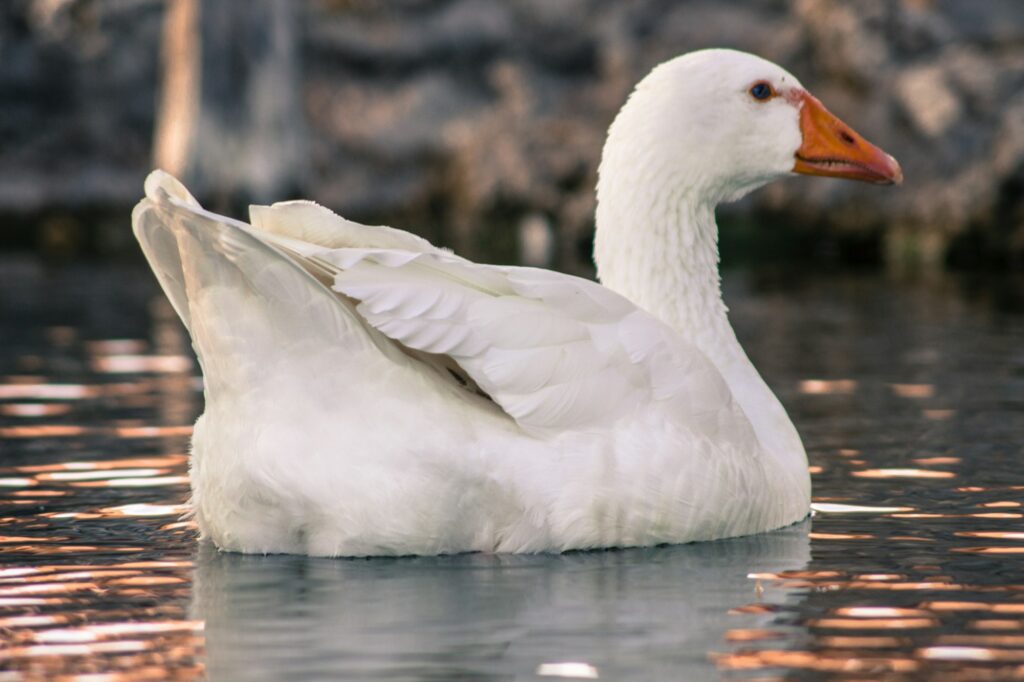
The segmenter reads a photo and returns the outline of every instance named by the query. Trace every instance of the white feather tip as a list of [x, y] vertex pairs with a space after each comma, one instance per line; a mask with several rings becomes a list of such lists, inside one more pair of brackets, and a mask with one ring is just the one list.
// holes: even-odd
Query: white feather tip
[[187, 205], [199, 207], [199, 203], [188, 191], [183, 184], [170, 174], [165, 171], [158, 169], [151, 172], [147, 177], [144, 185], [146, 198], [157, 202], [163, 200], [165, 196], [176, 200]]

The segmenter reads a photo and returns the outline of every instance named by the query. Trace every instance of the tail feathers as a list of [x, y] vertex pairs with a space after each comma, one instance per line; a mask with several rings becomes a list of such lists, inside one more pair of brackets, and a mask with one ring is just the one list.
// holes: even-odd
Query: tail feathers
[[198, 207], [198, 203], [176, 179], [162, 171], [154, 171], [146, 178], [145, 187], [146, 198], [138, 203], [132, 213], [133, 231], [152, 270], [174, 309], [187, 329], [191, 330], [191, 318], [186, 291], [185, 278], [176, 236], [157, 208], [160, 202], [166, 202], [168, 197], [178, 197], [183, 203]]
[[350, 357], [365, 352], [398, 356], [399, 352], [389, 340], [365, 326], [348, 301], [338, 297], [302, 267], [298, 261], [264, 240], [261, 232], [248, 225], [202, 209], [181, 183], [163, 171], [154, 171], [145, 182], [146, 196], [133, 211], [133, 230], [163, 290], [190, 333], [208, 382], [247, 380], [273, 369], [274, 359], [285, 354], [311, 357], [342, 348]]
[[187, 206], [201, 208], [199, 203], [188, 191], [183, 184], [167, 172], [158, 169], [151, 172], [147, 177], [144, 184], [145, 195], [150, 200], [158, 202], [168, 198], [174, 199]]

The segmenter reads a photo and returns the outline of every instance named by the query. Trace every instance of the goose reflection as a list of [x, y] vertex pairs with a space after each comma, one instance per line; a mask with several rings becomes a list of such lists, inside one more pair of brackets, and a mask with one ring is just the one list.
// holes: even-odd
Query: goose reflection
[[[443, 680], [534, 680], [538, 674], [577, 677], [674, 679], [685, 669], [689, 680], [714, 675], [708, 652], [724, 649], [727, 629], [763, 626], [772, 614], [728, 614], [729, 609], [761, 599], [748, 573], [801, 569], [809, 562], [809, 521], [779, 531], [743, 538], [681, 546], [549, 555], [468, 555], [392, 559], [338, 560], [290, 556], [249, 556], [219, 553], [209, 545], [202, 546], [197, 557], [193, 615], [206, 621], [207, 674], [211, 680], [335, 679]], [[775, 603], [795, 602], [799, 596], [773, 592], [762, 597]], [[573, 666], [550, 665], [562, 662], [586, 663]]]

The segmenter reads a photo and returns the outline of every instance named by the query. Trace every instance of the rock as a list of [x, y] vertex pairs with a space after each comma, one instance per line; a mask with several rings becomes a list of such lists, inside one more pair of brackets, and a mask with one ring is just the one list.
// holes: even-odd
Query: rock
[[952, 82], [946, 69], [939, 66], [926, 65], [905, 71], [900, 75], [896, 85], [899, 102], [917, 130], [927, 137], [936, 137], [946, 132], [949, 127], [957, 121], [962, 113], [961, 100], [952, 90]]

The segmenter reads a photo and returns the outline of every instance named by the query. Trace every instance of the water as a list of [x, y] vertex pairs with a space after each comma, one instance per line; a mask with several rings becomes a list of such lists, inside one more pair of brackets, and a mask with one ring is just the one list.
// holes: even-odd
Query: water
[[1024, 676], [1024, 309], [1021, 283], [944, 279], [931, 284], [899, 285], [878, 276], [818, 276], [796, 280], [733, 274], [725, 283], [735, 325], [750, 354], [792, 414], [810, 453], [817, 513], [810, 522], [762, 536], [695, 545], [548, 556], [465, 556], [376, 560], [337, 560], [227, 555], [196, 542], [191, 522], [180, 519], [187, 502], [187, 441], [190, 425], [201, 408], [201, 388], [183, 333], [145, 271], [130, 266], [43, 271], [30, 263], [4, 261], [0, 271], [0, 682], [25, 679], [144, 680], [379, 679], [383, 680], [686, 679], [990, 680]]

